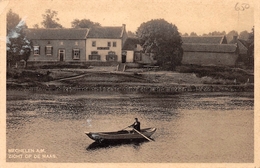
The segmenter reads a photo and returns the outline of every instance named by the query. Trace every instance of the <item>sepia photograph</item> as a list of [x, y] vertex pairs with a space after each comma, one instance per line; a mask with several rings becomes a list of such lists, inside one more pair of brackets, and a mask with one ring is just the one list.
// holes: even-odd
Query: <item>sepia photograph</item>
[[191, 167], [197, 164], [222, 167], [241, 167], [260, 168], [257, 139], [259, 116], [256, 109], [256, 69], [255, 46], [256, 12], [260, 6], [253, 0], [167, 0], [55, 0], [0, 0], [1, 24], [1, 54], [3, 59], [1, 65], [2, 84], [0, 88], [2, 93], [1, 134], [1, 161], [0, 168], [11, 167], [76, 167], [96, 166], [105, 167], [116, 167], [122, 164], [127, 167], [151, 167], [156, 164], [167, 167]]

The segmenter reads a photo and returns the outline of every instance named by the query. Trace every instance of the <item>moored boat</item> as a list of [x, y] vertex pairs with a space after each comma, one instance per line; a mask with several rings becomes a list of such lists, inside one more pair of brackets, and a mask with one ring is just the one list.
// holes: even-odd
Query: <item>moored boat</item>
[[113, 132], [85, 132], [86, 135], [93, 140], [98, 142], [109, 141], [113, 141], [130, 140], [136, 140], [145, 139], [149, 139], [152, 134], [156, 131], [156, 128], [143, 128], [145, 129], [141, 129], [139, 133], [139, 131], [129, 130], [124, 130]]

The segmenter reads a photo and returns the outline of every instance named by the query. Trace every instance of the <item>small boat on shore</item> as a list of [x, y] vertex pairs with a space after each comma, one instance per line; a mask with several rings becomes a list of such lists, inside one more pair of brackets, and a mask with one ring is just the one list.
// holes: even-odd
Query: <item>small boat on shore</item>
[[109, 141], [114, 141], [135, 140], [147, 139], [149, 140], [151, 135], [156, 131], [156, 128], [143, 128], [145, 129], [141, 129], [140, 132], [136, 130], [124, 130], [113, 132], [85, 132], [86, 135], [91, 139], [98, 142]]

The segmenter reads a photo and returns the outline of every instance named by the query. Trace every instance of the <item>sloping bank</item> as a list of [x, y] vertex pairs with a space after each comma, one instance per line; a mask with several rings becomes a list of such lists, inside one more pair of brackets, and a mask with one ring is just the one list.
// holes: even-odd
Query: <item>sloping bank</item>
[[30, 90], [34, 91], [41, 90], [51, 91], [49, 90], [64, 91], [101, 91], [117, 91], [122, 92], [120, 91], [129, 92], [147, 92], [151, 93], [155, 92], [164, 93], [188, 92], [254, 92], [254, 85], [250, 84], [238, 85], [204, 85], [186, 84], [182, 85], [176, 84], [154, 84], [145, 83], [147, 84], [139, 83], [121, 83], [117, 84], [113, 83], [94, 83], [86, 84], [78, 86], [60, 85], [45, 85], [40, 83], [36, 84], [29, 84], [23, 85], [11, 83], [7, 85], [7, 89], [16, 90]]

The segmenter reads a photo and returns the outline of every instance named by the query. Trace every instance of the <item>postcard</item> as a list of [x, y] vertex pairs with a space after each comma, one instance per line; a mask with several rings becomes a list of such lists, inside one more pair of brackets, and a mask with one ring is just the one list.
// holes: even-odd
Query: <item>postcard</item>
[[2, 57], [1, 70], [2, 79], [1, 86], [1, 98], [2, 111], [0, 115], [1, 131], [1, 157], [0, 168], [11, 167], [159, 167], [233, 167], [260, 168], [259, 155], [259, 116], [257, 103], [258, 97], [258, 71], [257, 46], [259, 2], [251, 0], [229, 0], [225, 1], [207, 0], [134, 0], [130, 1], [122, 0], [35, 0], [31, 1], [21, 0], [0, 0], [1, 23], [1, 53]]

